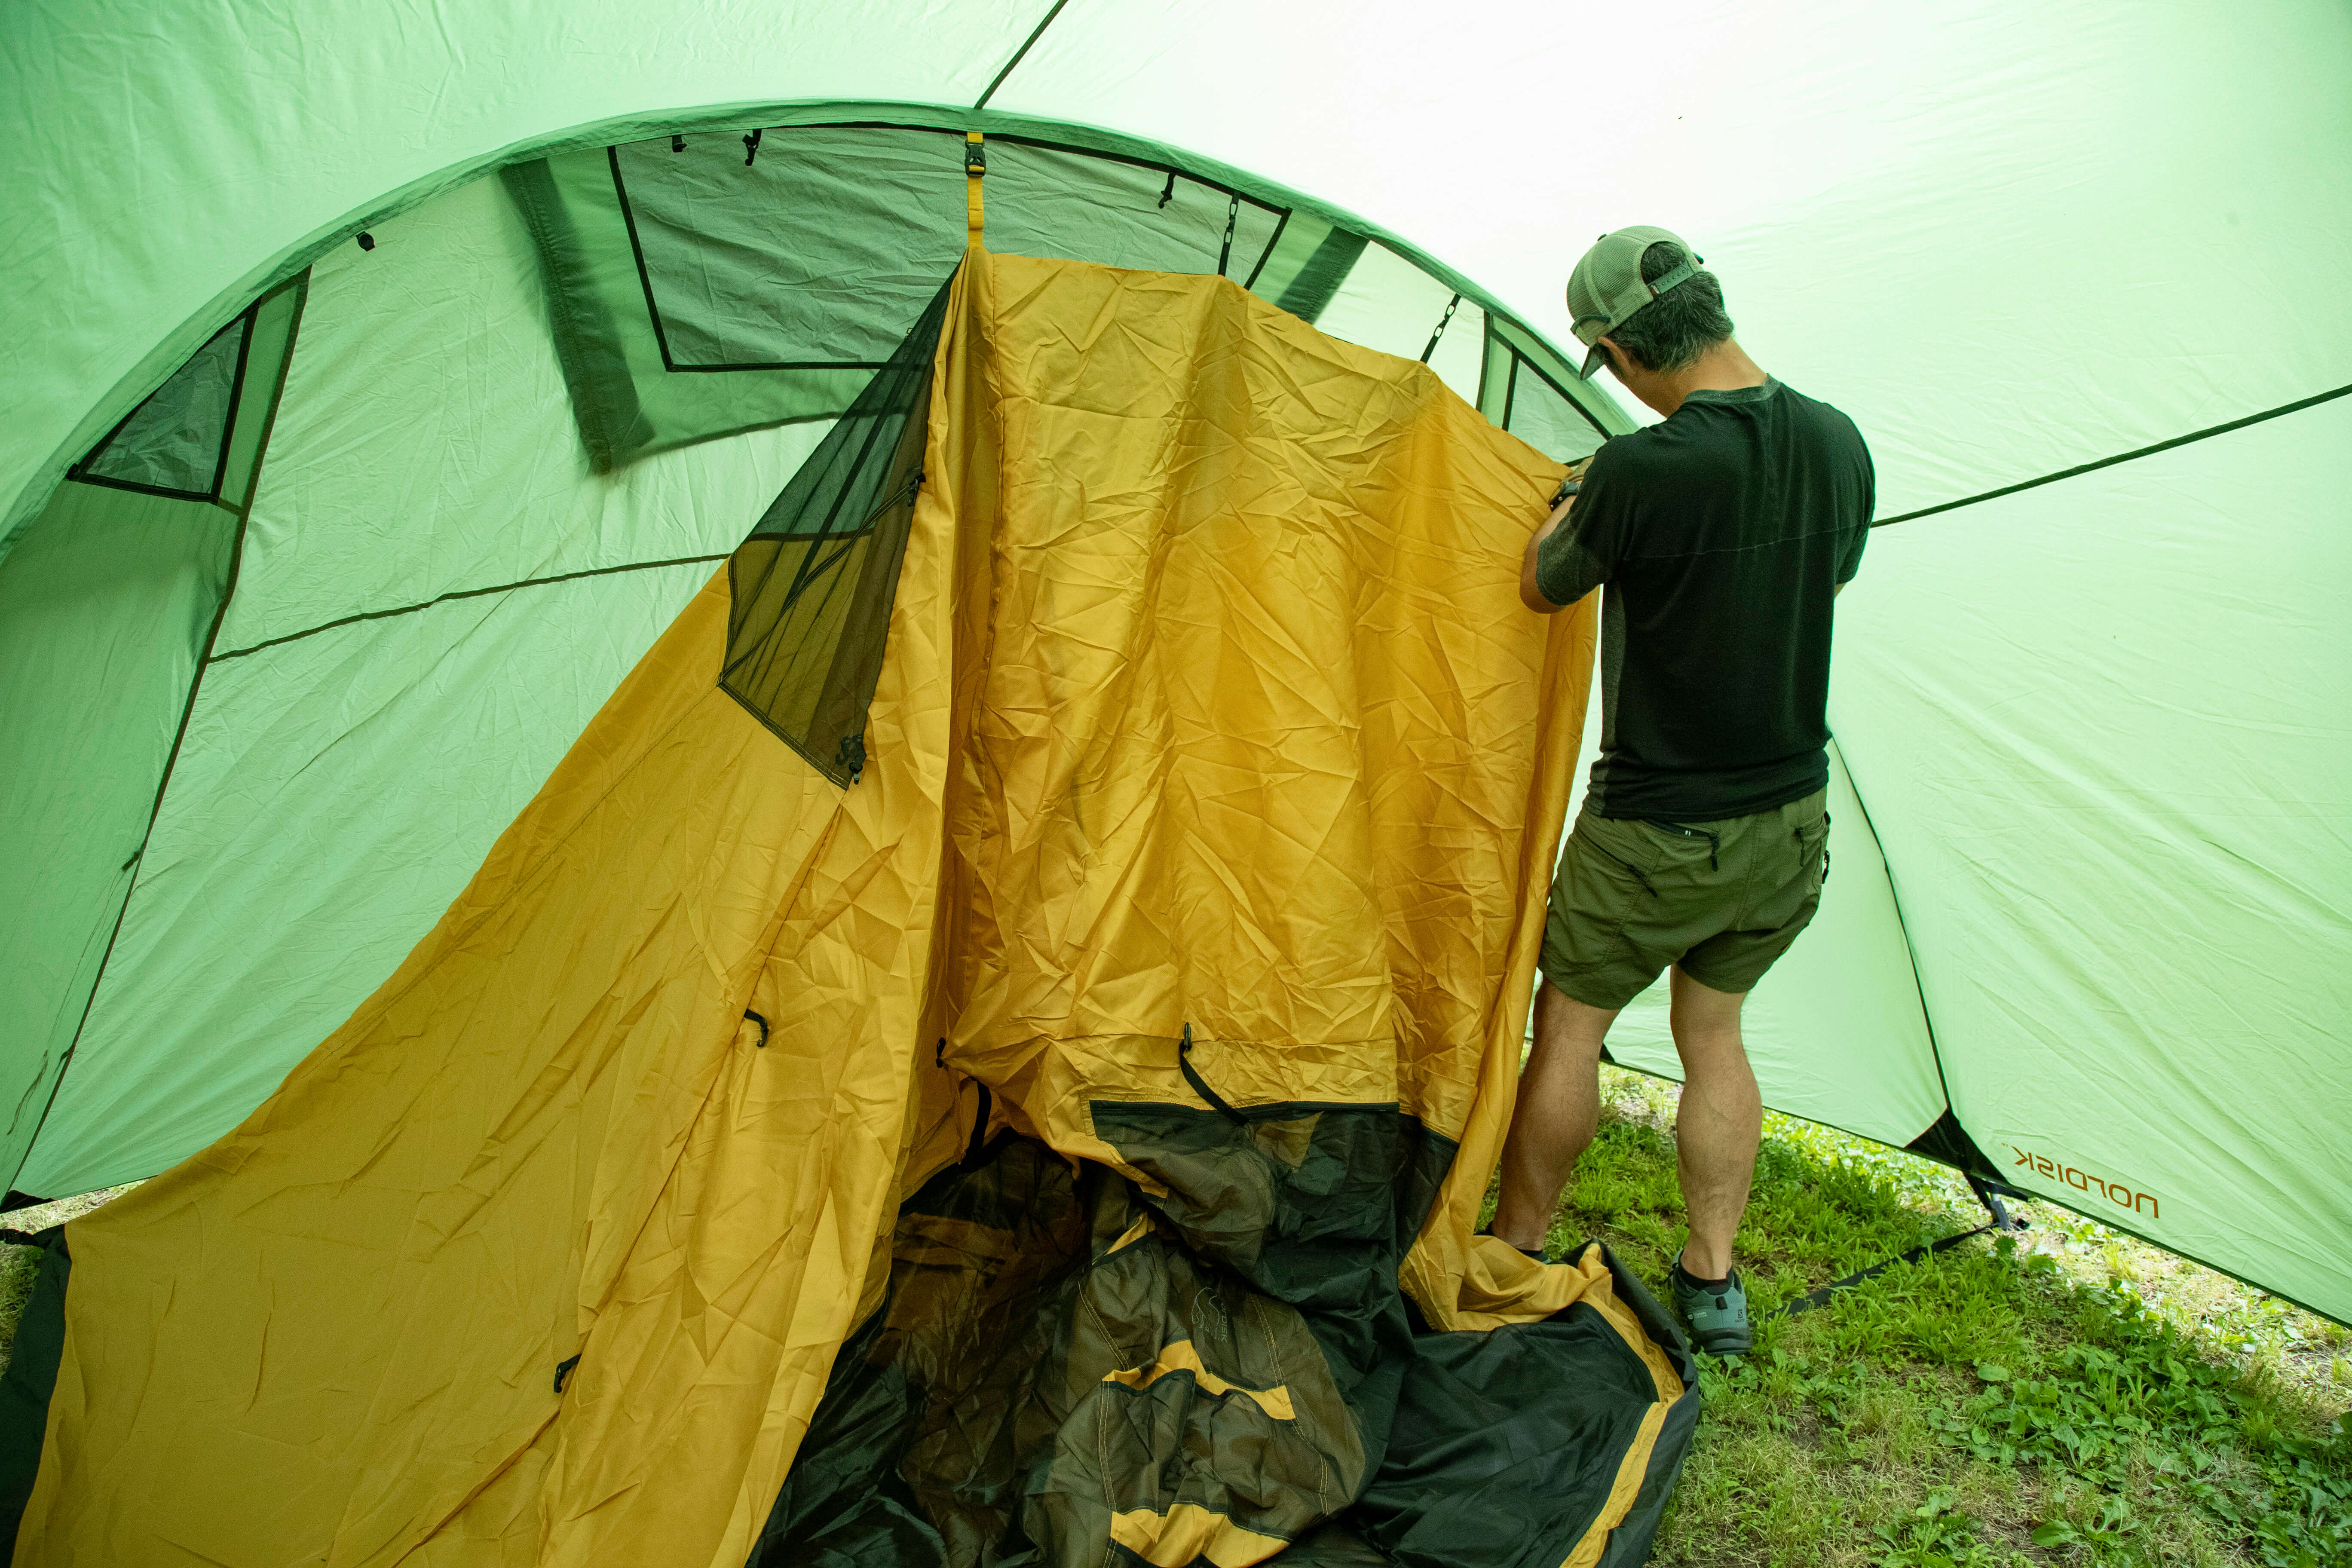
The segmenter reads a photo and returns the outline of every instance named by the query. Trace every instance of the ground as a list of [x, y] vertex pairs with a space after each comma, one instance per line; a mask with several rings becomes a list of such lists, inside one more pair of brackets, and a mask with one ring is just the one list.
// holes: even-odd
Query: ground
[[[2346, 1568], [2352, 1552], [2352, 1331], [2057, 1207], [2028, 1203], [2021, 1239], [1976, 1239], [1836, 1295], [1827, 1308], [1764, 1323], [1752, 1356], [1707, 1367], [1698, 1436], [1654, 1548], [1660, 1568], [1767, 1564], [1832, 1568], [2009, 1568], [2013, 1565]], [[1963, 1183], [1940, 1166], [1793, 1118], [1769, 1116], [1739, 1256], [1755, 1306], [1769, 1309], [1920, 1243], [1977, 1226], [1984, 1216]], [[1551, 1228], [1556, 1251], [1596, 1237], [1655, 1285], [1680, 1238], [1671, 1130], [1675, 1085], [1605, 1068], [1603, 1126]], [[13, 1336], [37, 1254], [0, 1248], [0, 1355]], [[96, 1207], [110, 1191], [9, 1216], [26, 1230]]]
[[[4, 1366], [13, 1347], [18, 1322], [33, 1287], [42, 1253], [31, 1247], [0, 1247], [0, 1366]], [[63, 1199], [7, 1214], [5, 1226], [29, 1235], [90, 1211], [130, 1188], [124, 1185]]]
[[[2027, 1563], [2339, 1567], [2352, 1553], [2352, 1331], [2053, 1205], [2024, 1203], [2021, 1238], [1973, 1240], [1838, 1294], [1822, 1309], [1763, 1323], [1754, 1355], [1707, 1366], [1698, 1436], [1654, 1548], [1665, 1568], [1767, 1564], [1937, 1568]], [[1754, 1196], [1739, 1240], [1739, 1264], [1759, 1311], [1986, 1217], [1962, 1181], [1941, 1166], [1793, 1118], [1769, 1116]], [[1603, 1123], [1550, 1230], [1556, 1252], [1597, 1237], [1643, 1278], [1661, 1286], [1680, 1232], [1671, 1129], [1675, 1085], [1605, 1068]]]

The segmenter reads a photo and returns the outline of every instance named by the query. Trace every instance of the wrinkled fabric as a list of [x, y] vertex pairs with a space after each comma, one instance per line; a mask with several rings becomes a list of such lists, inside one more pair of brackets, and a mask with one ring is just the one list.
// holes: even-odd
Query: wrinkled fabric
[[934, 420], [967, 434], [929, 481], [963, 525], [956, 657], [979, 684], [950, 785], [943, 898], [949, 1064], [999, 1089], [1008, 1118], [1068, 1152], [1128, 1168], [1087, 1120], [1099, 1100], [1201, 1103], [1178, 1068], [1178, 1041], [1191, 1026], [1193, 1068], [1230, 1104], [1392, 1102], [1463, 1147], [1406, 1282], [1432, 1322], [1466, 1327], [1560, 1310], [1570, 1299], [1468, 1234], [1507, 1120], [1541, 924], [1541, 889], [1555, 849], [1592, 666], [1592, 605], [1546, 621], [1518, 604], [1514, 565], [1560, 468], [1490, 426], [1425, 370], [1333, 340], [1213, 280], [989, 256], [961, 294], [965, 318], [942, 349]]
[[[211, 1149], [89, 1217], [44, 1464], [20, 1538], [20, 1559], [47, 1563], [151, 1561], [169, 1546], [222, 1562], [698, 1563], [741, 1559], [856, 1311], [904, 1132], [908, 1052], [929, 929], [942, 691], [919, 607], [893, 624], [905, 657], [885, 676], [873, 717], [888, 754], [849, 796], [814, 774], [714, 684], [727, 610], [722, 576], [697, 600], [614, 697], [409, 962], [247, 1122]], [[918, 557], [902, 604], [940, 601]], [[559, 1395], [555, 1369], [580, 1358]]]
[[[716, 685], [729, 609], [722, 574], [643, 660], [402, 969], [226, 1139], [76, 1226], [66, 1346], [21, 1562], [135, 1562], [174, 1551], [226, 1563], [718, 1563], [741, 1562], [770, 1512], [843, 1340], [882, 1302], [899, 1199], [991, 1127], [1011, 1125], [1181, 1207], [1166, 1160], [1133, 1163], [1095, 1125], [1096, 1106], [1204, 1108], [1194, 1080], [1239, 1115], [1300, 1101], [1398, 1114], [1457, 1147], [1402, 1275], [1427, 1321], [1453, 1330], [1549, 1317], [1580, 1301], [1613, 1322], [1666, 1407], [1684, 1387], [1592, 1263], [1541, 1269], [1468, 1237], [1503, 1132], [1593, 644], [1590, 606], [1545, 621], [1519, 609], [1513, 564], [1559, 467], [1489, 425], [1424, 367], [1335, 342], [1227, 281], [973, 254], [954, 289], [931, 395], [928, 452], [858, 784], [835, 789]], [[1104, 1529], [1136, 1552], [1228, 1531], [1188, 1506], [1119, 1508]], [[1130, 1367], [1136, 1386], [1198, 1377], [1171, 1342]]]

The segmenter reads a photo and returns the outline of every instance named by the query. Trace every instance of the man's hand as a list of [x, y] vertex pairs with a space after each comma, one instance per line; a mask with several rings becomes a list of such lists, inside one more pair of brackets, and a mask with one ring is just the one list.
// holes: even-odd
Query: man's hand
[[1567, 519], [1577, 499], [1573, 494], [1565, 499], [1533, 535], [1524, 552], [1520, 583], [1520, 596], [1528, 608], [1538, 614], [1555, 614], [1567, 606], [1553, 603], [1544, 595], [1538, 583], [1538, 561], [1541, 545]]

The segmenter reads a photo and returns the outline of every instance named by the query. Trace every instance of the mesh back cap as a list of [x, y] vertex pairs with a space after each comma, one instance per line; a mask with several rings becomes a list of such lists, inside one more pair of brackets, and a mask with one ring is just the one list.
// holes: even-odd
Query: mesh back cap
[[[1573, 317], [1572, 331], [1591, 350], [1580, 374], [1588, 380], [1606, 363], [1605, 352], [1596, 346], [1599, 339], [1620, 325], [1662, 294], [1696, 276], [1703, 262], [1687, 243], [1667, 229], [1648, 226], [1634, 226], [1602, 234], [1574, 267], [1567, 286], [1567, 300]], [[1681, 247], [1685, 261], [1651, 283], [1642, 280], [1642, 257], [1651, 245], [1664, 241]]]

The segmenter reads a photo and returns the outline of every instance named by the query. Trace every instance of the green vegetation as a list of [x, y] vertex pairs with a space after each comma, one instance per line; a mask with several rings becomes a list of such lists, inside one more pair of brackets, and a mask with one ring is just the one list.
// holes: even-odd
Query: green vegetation
[[[0, 1247], [0, 1367], [5, 1367], [15, 1340], [17, 1325], [37, 1279], [41, 1255], [38, 1249], [27, 1247]], [[54, 1201], [8, 1215], [6, 1227], [31, 1235], [88, 1212], [131, 1188], [127, 1185]]]
[[[2233, 1565], [2309, 1568], [2352, 1564], [2351, 1332], [2052, 1205], [2025, 1205], [2025, 1236], [1971, 1241], [1841, 1293], [1824, 1309], [1761, 1323], [1756, 1353], [1705, 1371], [1706, 1415], [1654, 1558], [1671, 1568], [1759, 1563], [1952, 1568], [2022, 1563]], [[1964, 1184], [1941, 1167], [1813, 1124], [1770, 1116], [1739, 1255], [1758, 1311], [1984, 1218]], [[1647, 1279], [1661, 1281], [1681, 1232], [1670, 1128], [1675, 1086], [1608, 1068], [1602, 1128], [1551, 1228], [1556, 1248], [1598, 1236]]]

